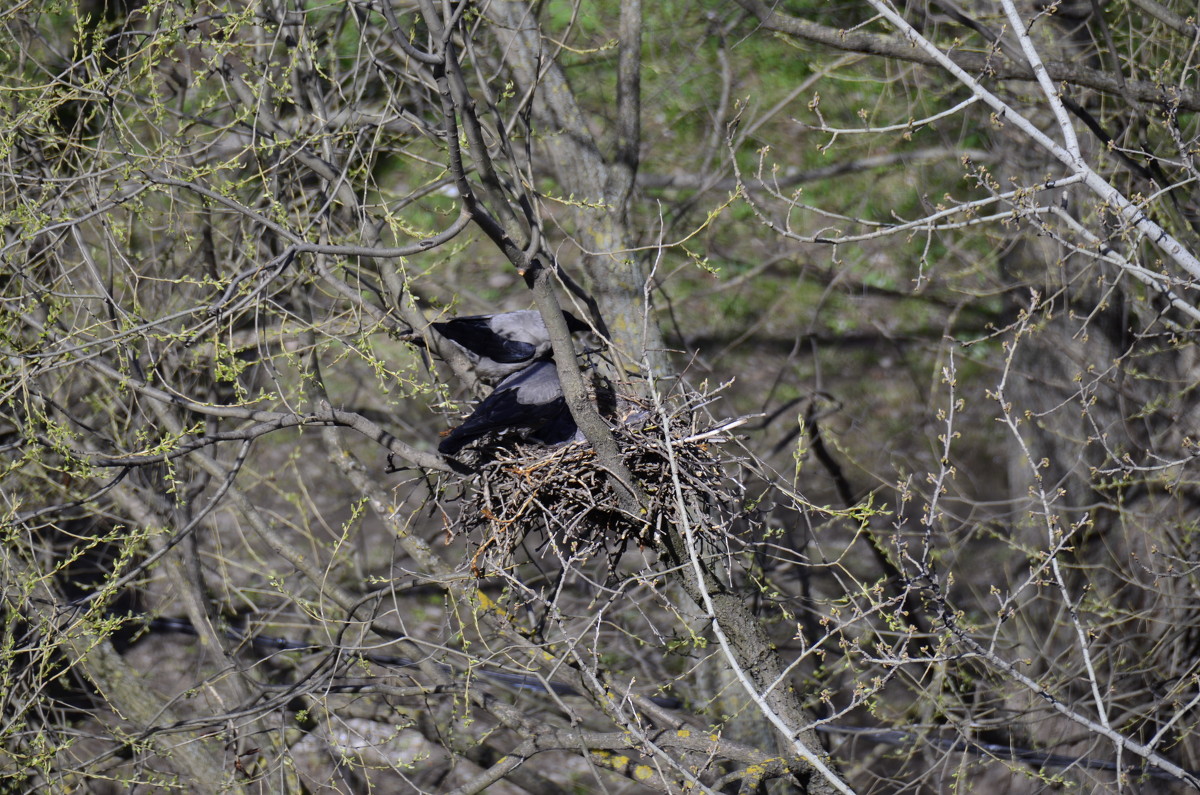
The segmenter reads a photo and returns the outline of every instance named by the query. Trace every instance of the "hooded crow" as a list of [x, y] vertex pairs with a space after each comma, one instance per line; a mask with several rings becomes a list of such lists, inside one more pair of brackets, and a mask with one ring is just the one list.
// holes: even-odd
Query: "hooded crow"
[[[549, 333], [539, 312], [535, 310], [522, 310], [491, 315], [467, 316], [431, 324], [437, 332], [463, 349], [480, 378], [490, 381], [501, 379], [518, 372], [533, 362], [549, 355], [551, 348]], [[590, 327], [568, 312], [563, 311], [570, 333], [589, 332]]]
[[545, 359], [505, 378], [460, 426], [454, 428], [437, 448], [444, 455], [453, 455], [472, 442], [494, 432], [509, 430], [518, 431], [522, 437], [548, 445], [558, 444], [572, 440], [578, 431], [566, 403], [553, 360]]

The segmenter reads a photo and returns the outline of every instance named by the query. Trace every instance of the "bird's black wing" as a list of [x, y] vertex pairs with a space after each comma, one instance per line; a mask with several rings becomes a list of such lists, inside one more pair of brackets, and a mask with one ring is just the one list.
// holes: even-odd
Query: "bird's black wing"
[[473, 413], [459, 426], [453, 429], [438, 447], [439, 452], [446, 455], [453, 455], [470, 443], [490, 433], [511, 429], [526, 431], [539, 429], [551, 422], [555, 423], [555, 437], [561, 434], [557, 426], [563, 412], [569, 414], [565, 400], [561, 396], [546, 403], [527, 404], [519, 402], [515, 388], [495, 391], [481, 402]]
[[543, 425], [530, 435], [530, 438], [545, 445], [552, 446], [571, 441], [576, 435], [579, 429], [564, 399], [559, 399], [557, 413], [546, 421]]
[[536, 354], [538, 348], [531, 344], [506, 338], [493, 331], [489, 324], [489, 318], [485, 316], [456, 318], [443, 323], [433, 323], [432, 325], [438, 333], [478, 356], [503, 364], [519, 363], [531, 360]]

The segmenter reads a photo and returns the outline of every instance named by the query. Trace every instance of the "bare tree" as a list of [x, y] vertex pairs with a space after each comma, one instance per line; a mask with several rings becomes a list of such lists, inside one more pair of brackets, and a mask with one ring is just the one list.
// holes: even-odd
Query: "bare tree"
[[[1184, 12], [1161, 4], [866, 4], [794, 12], [756, 2], [670, 6], [485, 3], [184, 5], [82, 3], [74, 17], [3, 12], [5, 75], [2, 414], [4, 485], [3, 775], [17, 788], [63, 790], [551, 792], [882, 792], [972, 787], [1020, 793], [1068, 782], [1123, 791], [1197, 787], [1194, 421], [1195, 215], [1190, 197], [1199, 99], [1188, 79], [1194, 31]], [[486, 394], [463, 356], [428, 327], [437, 317], [535, 306], [543, 314], [565, 400], [585, 440], [551, 448], [496, 436], [452, 459], [432, 451], [468, 401]], [[593, 326], [587, 352], [573, 345], [562, 308]]]

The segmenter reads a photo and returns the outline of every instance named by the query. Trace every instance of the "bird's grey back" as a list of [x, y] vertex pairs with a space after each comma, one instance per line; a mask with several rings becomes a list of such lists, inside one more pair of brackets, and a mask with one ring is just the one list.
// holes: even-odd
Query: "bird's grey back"
[[555, 364], [552, 360], [542, 360], [504, 379], [496, 388], [496, 392], [514, 389], [518, 402], [527, 405], [547, 404], [563, 395]]
[[539, 353], [543, 353], [549, 348], [549, 333], [540, 312], [533, 310], [521, 310], [512, 312], [498, 314], [492, 317], [490, 323], [491, 328], [499, 335], [505, 338], [534, 345], [539, 348]]

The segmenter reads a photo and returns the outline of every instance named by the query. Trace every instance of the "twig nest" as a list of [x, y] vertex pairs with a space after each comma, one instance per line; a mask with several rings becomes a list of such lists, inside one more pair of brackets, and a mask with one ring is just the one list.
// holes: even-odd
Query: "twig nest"
[[679, 521], [680, 511], [688, 504], [730, 504], [740, 489], [727, 477], [716, 446], [731, 422], [698, 432], [692, 412], [684, 409], [670, 418], [668, 428], [644, 410], [611, 428], [626, 463], [650, 503], [644, 516], [631, 516], [620, 508], [607, 472], [601, 468], [590, 445], [585, 440], [552, 448], [498, 440], [481, 453], [495, 456], [479, 467], [472, 492], [465, 496], [453, 533], [469, 533], [477, 548], [469, 563], [475, 575], [509, 567], [515, 550], [528, 536], [536, 538], [538, 552], [553, 554], [566, 564], [581, 562], [602, 551], [613, 565], [631, 544], [659, 549], [666, 525]]

